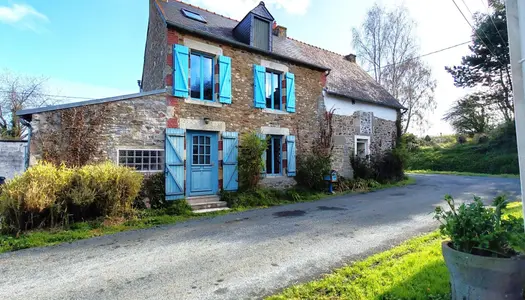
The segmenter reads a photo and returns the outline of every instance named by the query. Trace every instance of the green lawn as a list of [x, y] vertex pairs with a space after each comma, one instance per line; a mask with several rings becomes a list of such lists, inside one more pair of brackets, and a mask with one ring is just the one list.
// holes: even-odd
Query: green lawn
[[447, 171], [442, 171], [422, 170], [410, 170], [405, 172], [408, 174], [442, 174], [447, 175], [468, 176], [472, 176], [491, 177], [512, 178], [519, 178], [519, 175], [515, 174], [498, 174], [476, 173], [469, 172]]
[[[268, 205], [238, 207], [234, 209], [203, 214], [170, 215], [161, 210], [148, 210], [140, 212], [136, 218], [122, 222], [103, 222], [102, 220], [76, 223], [71, 225], [69, 229], [58, 229], [36, 230], [23, 233], [18, 236], [4, 235], [0, 235], [0, 253], [35, 247], [48, 246], [84, 239], [131, 230], [143, 229], [168, 224], [174, 224], [193, 219], [211, 217], [252, 209], [262, 208], [270, 206], [290, 204], [292, 203], [314, 201], [324, 199], [335, 195], [328, 195], [324, 193], [316, 192], [305, 195], [298, 201], [294, 202], [282, 199], [276, 199]], [[410, 178], [393, 184], [386, 184], [370, 190], [376, 190], [398, 186], [402, 186], [415, 183], [415, 178]]]
[[[407, 241], [389, 250], [371, 256], [363, 260], [339, 269], [319, 280], [291, 287], [280, 294], [267, 298], [272, 300], [283, 299], [377, 299], [450, 299], [449, 275], [443, 260], [441, 250], [441, 243], [443, 239], [437, 231]], [[521, 203], [512, 203], [505, 212], [521, 217]]]

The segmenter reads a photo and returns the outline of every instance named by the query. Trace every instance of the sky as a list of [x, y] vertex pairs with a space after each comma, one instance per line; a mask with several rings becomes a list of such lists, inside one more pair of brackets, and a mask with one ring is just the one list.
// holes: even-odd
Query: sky
[[[139, 92], [137, 81], [141, 78], [148, 17], [148, 0], [0, 0], [0, 72], [7, 69], [16, 74], [46, 77], [49, 94], [60, 95], [57, 99], [64, 101], [76, 101], [86, 98], [99, 98]], [[353, 53], [351, 34], [351, 29], [360, 25], [369, 9], [376, 1], [354, 0], [266, 0], [266, 5], [279, 24], [288, 28], [287, 36], [342, 54]], [[471, 40], [471, 29], [451, 0], [377, 0], [379, 4], [389, 7], [400, 5], [406, 6], [416, 23], [416, 34], [422, 54], [428, 53]], [[439, 107], [427, 116], [429, 128], [410, 128], [412, 132], [419, 135], [435, 135], [452, 133], [451, 126], [440, 119], [453, 102], [468, 91], [454, 87], [452, 78], [443, 67], [461, 63], [461, 57], [468, 54], [468, 49], [466, 45], [424, 57], [423, 60], [431, 66], [437, 85], [435, 97]], [[258, 4], [259, 0], [184, 0], [188, 2], [239, 20], [250, 10]], [[455, 0], [472, 24], [470, 11], [487, 12], [487, 0]]]

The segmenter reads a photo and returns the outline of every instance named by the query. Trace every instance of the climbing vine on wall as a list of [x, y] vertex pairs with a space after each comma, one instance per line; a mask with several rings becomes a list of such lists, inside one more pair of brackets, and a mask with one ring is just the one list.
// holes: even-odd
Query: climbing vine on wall
[[109, 114], [109, 108], [107, 104], [86, 106], [61, 110], [46, 116], [46, 128], [40, 128], [35, 137], [37, 144], [41, 146], [42, 159], [55, 164], [64, 164], [68, 166], [81, 166], [94, 161], [100, 156], [103, 130], [104, 126]]

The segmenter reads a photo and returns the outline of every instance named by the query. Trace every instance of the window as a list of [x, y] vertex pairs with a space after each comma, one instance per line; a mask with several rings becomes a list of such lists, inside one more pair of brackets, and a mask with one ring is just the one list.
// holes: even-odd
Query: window
[[190, 77], [191, 87], [191, 98], [209, 101], [213, 101], [213, 58], [199, 53], [193, 53], [192, 51], [190, 58], [190, 69], [191, 73]]
[[164, 150], [129, 150], [118, 150], [118, 159], [119, 165], [135, 168], [138, 171], [153, 172], [162, 171], [164, 166]]
[[253, 46], [257, 48], [269, 51], [270, 35], [270, 23], [266, 21], [262, 20], [258, 18], [254, 18], [254, 37]]
[[281, 96], [281, 74], [270, 71], [266, 72], [265, 82], [266, 92], [265, 91], [266, 103], [266, 108], [280, 110], [282, 105]]
[[272, 174], [276, 175], [281, 174], [281, 164], [282, 136], [271, 136], [268, 142], [268, 147], [266, 151], [266, 174]]
[[211, 165], [211, 140], [209, 136], [193, 136], [192, 147], [193, 147], [192, 152], [192, 165]]
[[366, 136], [355, 136], [355, 145], [354, 154], [356, 157], [363, 158], [367, 158], [369, 155], [369, 147], [370, 137]]
[[206, 23], [207, 21], [199, 14], [195, 12], [190, 11], [185, 9], [181, 9], [182, 13], [187, 17], [192, 19], [195, 20]]

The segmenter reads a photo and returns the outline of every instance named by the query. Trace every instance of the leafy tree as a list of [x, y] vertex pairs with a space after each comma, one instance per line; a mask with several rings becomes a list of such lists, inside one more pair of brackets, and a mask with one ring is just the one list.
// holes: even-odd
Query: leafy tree
[[469, 47], [471, 54], [463, 57], [460, 65], [445, 68], [454, 77], [454, 83], [457, 87], [470, 88], [478, 87], [482, 89], [487, 105], [494, 106], [504, 119], [504, 120], [509, 121], [513, 119], [513, 109], [512, 88], [510, 60], [505, 7], [501, 1], [495, 0], [490, 1], [492, 11], [486, 14], [477, 12], [474, 16], [475, 29], [472, 35], [472, 43]]
[[468, 95], [458, 100], [444, 116], [443, 120], [450, 122], [455, 131], [461, 134], [467, 134], [471, 136], [478, 133], [486, 133], [492, 126], [492, 115], [490, 106], [487, 106], [487, 100], [484, 93], [477, 93]]
[[436, 83], [432, 76], [430, 68], [419, 59], [419, 49], [414, 30], [415, 24], [406, 7], [400, 6], [392, 10], [388, 10], [376, 3], [368, 12], [365, 19], [359, 28], [353, 28], [352, 32], [353, 38], [353, 45], [361, 64], [368, 69], [375, 80], [389, 91], [407, 110], [403, 111], [402, 120], [403, 124], [402, 131], [406, 132], [412, 123], [423, 125], [424, 121], [424, 115], [435, 108], [434, 91]]

